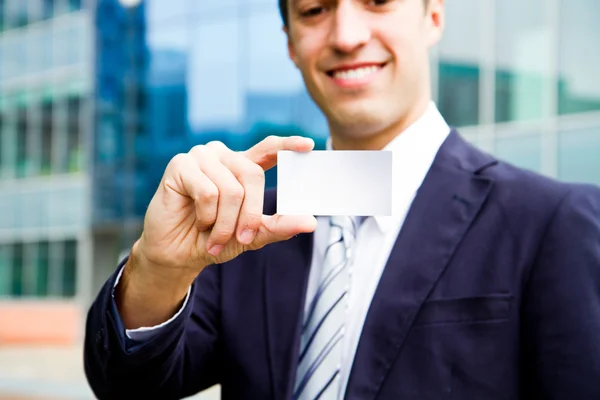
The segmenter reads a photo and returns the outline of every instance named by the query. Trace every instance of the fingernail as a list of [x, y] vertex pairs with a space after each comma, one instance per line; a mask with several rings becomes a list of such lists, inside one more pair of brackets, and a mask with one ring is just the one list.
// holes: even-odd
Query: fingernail
[[254, 240], [255, 232], [254, 230], [250, 229], [246, 229], [241, 233], [240, 238], [240, 242], [244, 244], [249, 244]]
[[208, 253], [214, 257], [218, 256], [219, 254], [222, 250], [224, 246], [222, 245], [214, 245], [209, 249]]

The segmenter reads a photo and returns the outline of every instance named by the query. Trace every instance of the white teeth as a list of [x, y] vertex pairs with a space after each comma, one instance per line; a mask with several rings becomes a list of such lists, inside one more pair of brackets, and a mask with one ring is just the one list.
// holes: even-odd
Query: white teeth
[[363, 67], [351, 70], [338, 71], [334, 72], [333, 76], [337, 79], [348, 80], [354, 80], [361, 79], [378, 71], [381, 68], [378, 66], [370, 66], [368, 67]]

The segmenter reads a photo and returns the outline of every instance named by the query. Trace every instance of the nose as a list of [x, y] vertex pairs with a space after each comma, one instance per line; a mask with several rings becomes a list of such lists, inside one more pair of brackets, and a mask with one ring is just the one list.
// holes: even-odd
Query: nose
[[363, 46], [370, 40], [371, 34], [364, 11], [360, 9], [360, 5], [356, 5], [356, 3], [362, 3], [351, 0], [346, 1], [340, 0], [335, 10], [335, 14], [332, 21], [329, 39], [330, 45], [339, 52], [344, 53], [350, 53]]

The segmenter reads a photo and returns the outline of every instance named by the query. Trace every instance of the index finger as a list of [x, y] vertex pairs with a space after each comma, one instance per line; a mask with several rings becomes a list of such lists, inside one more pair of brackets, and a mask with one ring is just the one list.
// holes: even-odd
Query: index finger
[[301, 152], [307, 152], [312, 150], [315, 144], [313, 140], [309, 138], [298, 136], [283, 137], [273, 136], [269, 136], [246, 151], [244, 153], [245, 156], [255, 163], [262, 167], [265, 172], [277, 164], [277, 153], [281, 150], [287, 150]]

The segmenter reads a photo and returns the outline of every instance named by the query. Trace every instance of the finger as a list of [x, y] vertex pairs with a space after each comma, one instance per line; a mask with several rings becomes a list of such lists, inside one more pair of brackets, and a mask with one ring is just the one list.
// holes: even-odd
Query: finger
[[231, 151], [220, 160], [234, 175], [244, 188], [244, 197], [237, 223], [237, 238], [238, 242], [247, 245], [253, 241], [262, 221], [265, 184], [265, 177], [263, 169], [259, 166], [240, 154]]
[[271, 216], [263, 215], [261, 226], [256, 236], [255, 240], [250, 247], [254, 250], [261, 248], [268, 244], [289, 239], [298, 234], [314, 232], [317, 226], [317, 221], [315, 217], [311, 216], [283, 216], [275, 214]]
[[281, 150], [287, 150], [301, 152], [306, 152], [311, 151], [314, 147], [314, 142], [312, 139], [299, 136], [282, 137], [274, 136], [269, 136], [254, 146], [242, 153], [253, 162], [259, 165], [266, 171], [277, 165], [277, 152]]
[[179, 154], [172, 159], [168, 167], [165, 176], [165, 186], [179, 195], [191, 198], [194, 202], [195, 207], [196, 225], [200, 231], [205, 231], [215, 223], [217, 213], [218, 195], [218, 189], [213, 183], [200, 169], [193, 157], [188, 154]]
[[240, 209], [245, 195], [243, 186], [238, 181], [230, 170], [223, 165], [217, 156], [203, 146], [196, 146], [190, 151], [202, 171], [217, 187], [219, 194], [217, 210], [217, 218], [207, 241], [207, 250], [212, 256], [216, 257], [234, 234]]

